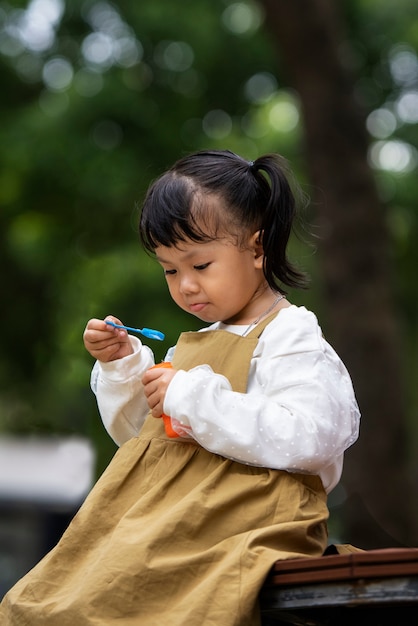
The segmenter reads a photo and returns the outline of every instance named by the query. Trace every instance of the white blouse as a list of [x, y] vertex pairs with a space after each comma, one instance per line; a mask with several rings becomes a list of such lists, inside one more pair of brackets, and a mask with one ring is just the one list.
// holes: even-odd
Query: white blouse
[[[323, 337], [316, 316], [305, 308], [293, 305], [283, 309], [264, 330], [252, 356], [246, 393], [234, 392], [227, 378], [216, 373], [206, 364], [187, 371], [179, 370], [169, 384], [164, 403], [164, 412], [172, 417], [174, 428], [198, 442], [209, 451], [246, 464], [289, 471], [319, 475], [327, 492], [334, 488], [341, 477], [344, 451], [358, 439], [360, 414], [350, 377], [340, 358]], [[154, 364], [153, 352], [136, 337], [130, 337], [135, 352], [128, 357], [107, 363], [96, 362], [92, 372], [91, 385], [96, 396], [101, 417], [108, 432], [118, 445], [137, 435], [149, 411], [141, 381], [143, 373]], [[203, 330], [223, 329], [242, 335], [247, 326], [227, 326], [219, 322]], [[169, 350], [165, 360], [171, 360], [175, 347]]]

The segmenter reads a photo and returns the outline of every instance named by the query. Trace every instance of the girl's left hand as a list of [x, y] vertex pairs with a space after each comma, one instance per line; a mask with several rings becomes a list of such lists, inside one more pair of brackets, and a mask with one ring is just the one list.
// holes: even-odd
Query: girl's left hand
[[153, 367], [146, 371], [142, 378], [142, 382], [144, 386], [144, 391], [148, 405], [154, 417], [158, 418], [162, 416], [165, 396], [169, 385], [177, 370], [172, 368], [158, 367]]

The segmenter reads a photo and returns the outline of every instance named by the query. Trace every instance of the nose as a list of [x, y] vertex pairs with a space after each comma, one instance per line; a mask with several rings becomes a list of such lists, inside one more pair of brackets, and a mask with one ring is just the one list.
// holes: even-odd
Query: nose
[[198, 293], [200, 289], [198, 283], [192, 275], [188, 274], [181, 277], [180, 286], [180, 292], [184, 295]]

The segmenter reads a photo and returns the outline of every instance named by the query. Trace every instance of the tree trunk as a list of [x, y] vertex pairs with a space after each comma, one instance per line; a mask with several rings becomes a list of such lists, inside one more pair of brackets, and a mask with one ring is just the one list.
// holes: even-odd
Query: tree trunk
[[386, 229], [385, 214], [379, 200], [372, 172], [368, 164], [368, 144], [363, 113], [353, 94], [353, 81], [340, 61], [339, 48], [344, 41], [337, 2], [330, 0], [260, 0], [266, 13], [266, 23], [277, 49], [282, 72], [300, 95], [305, 128], [306, 156], [313, 189], [320, 239], [318, 245], [327, 311], [327, 336], [345, 362], [352, 376], [362, 415], [360, 439], [347, 453], [342, 483], [349, 494], [343, 511], [344, 539], [365, 548], [416, 544], [418, 539], [409, 505], [407, 442], [404, 394], [402, 378], [400, 334], [394, 304], [390, 260], [390, 243]]

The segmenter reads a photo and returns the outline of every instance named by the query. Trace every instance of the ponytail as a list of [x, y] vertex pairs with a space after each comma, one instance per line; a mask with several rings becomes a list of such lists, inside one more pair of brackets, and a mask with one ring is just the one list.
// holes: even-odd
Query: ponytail
[[[278, 155], [268, 154], [249, 164], [251, 170], [254, 176], [259, 180], [260, 184], [264, 186], [266, 176], [269, 183], [270, 191], [268, 200], [264, 208], [261, 225], [262, 242], [264, 253], [264, 271], [265, 277], [270, 287], [277, 290], [278, 283], [297, 288], [306, 288], [308, 281], [307, 275], [296, 267], [287, 257], [287, 246], [296, 216], [296, 199], [289, 182], [291, 174], [288, 169], [286, 161]], [[281, 288], [282, 292], [287, 293]]]

